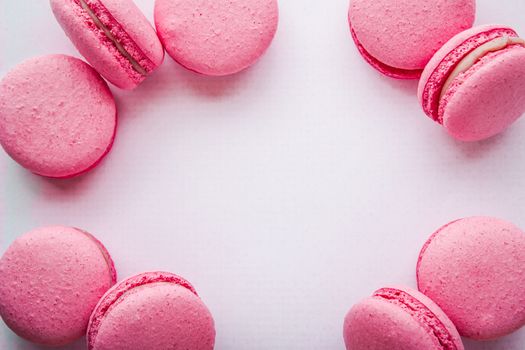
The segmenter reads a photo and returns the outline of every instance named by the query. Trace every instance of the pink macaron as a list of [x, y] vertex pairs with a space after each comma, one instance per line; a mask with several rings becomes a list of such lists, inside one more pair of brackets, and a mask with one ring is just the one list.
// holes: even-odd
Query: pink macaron
[[8, 154], [21, 165], [36, 174], [48, 177], [61, 178], [76, 176], [95, 167], [109, 151], [113, 143], [117, 125], [115, 101], [106, 83], [89, 65], [75, 58], [62, 55], [52, 55], [30, 59], [19, 65], [6, 75], [0, 83], [0, 143]]
[[164, 50], [153, 28], [144, 15], [132, 0], [49, 0], [56, 18], [68, 36], [79, 51], [102, 76], [118, 87], [125, 89], [132, 89], [137, 86], [162, 63], [164, 56]]
[[155, 0], [155, 24], [161, 40], [170, 56], [176, 61], [188, 69], [205, 75], [218, 76], [233, 74], [243, 70], [255, 63], [265, 52], [274, 38], [278, 24], [278, 7], [277, 0], [234, 0]]
[[515, 226], [502, 220], [486, 217], [472, 217], [453, 222], [439, 229], [425, 244], [420, 254], [417, 266], [417, 275], [419, 290], [432, 299], [444, 310], [457, 327], [461, 335], [480, 340], [493, 339], [510, 333], [525, 325], [525, 233]]
[[419, 84], [418, 96], [425, 112], [429, 117], [441, 124], [454, 137], [463, 141], [479, 141], [493, 136], [503, 131], [525, 112], [525, 43], [514, 30], [506, 26], [496, 25], [485, 25], [462, 32], [453, 38], [438, 51], [425, 68]]
[[399, 1], [387, 0], [351, 0], [348, 18], [352, 35], [360, 53], [370, 65], [382, 73], [393, 78], [406, 79], [415, 79], [419, 78], [425, 66], [437, 50], [452, 37], [458, 33], [472, 26], [475, 18], [475, 0], [403, 0]]
[[422, 294], [409, 288], [390, 287], [378, 290], [370, 297], [355, 305], [347, 314], [344, 324], [344, 338], [347, 350], [366, 350], [375, 349], [402, 350], [463, 350], [464, 348], [456, 328], [444, 312], [432, 301]]
[[75, 228], [57, 226], [37, 229], [26, 234], [14, 241], [0, 260], [0, 315], [8, 326], [20, 336], [34, 343], [49, 346], [59, 346], [68, 344], [83, 336], [87, 328], [90, 315], [99, 300], [116, 281], [116, 272], [109, 254], [102, 244], [90, 234]]
[[215, 338], [215, 330], [214, 321], [209, 311], [189, 282], [173, 274], [164, 272], [152, 272], [138, 275], [127, 279], [110, 289], [100, 301], [92, 314], [87, 334], [89, 350], [210, 350], [214, 348]]

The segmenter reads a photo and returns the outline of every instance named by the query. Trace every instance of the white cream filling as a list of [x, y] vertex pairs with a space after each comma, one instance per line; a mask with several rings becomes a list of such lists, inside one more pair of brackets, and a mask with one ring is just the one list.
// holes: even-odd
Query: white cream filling
[[441, 100], [448, 90], [455, 79], [461, 74], [473, 67], [478, 61], [489, 53], [499, 51], [511, 45], [519, 44], [520, 45], [525, 46], [525, 40], [517, 37], [512, 37], [504, 36], [492, 40], [482, 45], [464, 57], [448, 77], [441, 91], [440, 100]]
[[111, 32], [100, 20], [84, 0], [79, 0], [82, 7], [89, 15], [93, 20], [98, 28], [102, 30], [109, 39], [113, 42], [117, 49], [130, 63], [136, 72], [137, 71], [140, 75], [147, 76], [147, 72], [132, 56], [120, 43], [117, 39]]

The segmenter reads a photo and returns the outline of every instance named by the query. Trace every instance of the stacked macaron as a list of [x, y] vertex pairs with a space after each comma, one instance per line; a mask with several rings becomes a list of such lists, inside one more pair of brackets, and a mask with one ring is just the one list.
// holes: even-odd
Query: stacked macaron
[[57, 20], [78, 50], [91, 66], [77, 59], [61, 55], [52, 55], [30, 59], [16, 67], [0, 82], [0, 144], [15, 161], [35, 174], [53, 178], [68, 178], [82, 174], [94, 168], [110, 150], [116, 134], [117, 114], [114, 98], [106, 84], [98, 74], [117, 87], [130, 90], [138, 86], [163, 63], [165, 47], [172, 57], [183, 66], [193, 71], [208, 75], [226, 75], [236, 73], [254, 64], [268, 48], [277, 30], [278, 18], [277, 0], [262, 0], [240, 2], [209, 0], [197, 2], [190, 0], [157, 0], [155, 6], [155, 22], [159, 35], [132, 0], [49, 0], [52, 10]]
[[417, 350], [421, 349], [436, 350], [463, 350], [460, 335], [477, 340], [495, 339], [512, 333], [525, 325], [525, 233], [511, 223], [488, 217], [472, 217], [454, 221], [442, 227], [428, 239], [420, 253], [417, 265], [417, 280], [419, 292], [405, 287], [391, 287], [378, 290], [370, 297], [356, 304], [347, 314], [344, 324], [344, 340], [348, 350], [383, 349]]
[[525, 113], [525, 43], [511, 27], [499, 25], [473, 27], [476, 6], [474, 0], [449, 0], [429, 1], [413, 0], [395, 1], [385, 0], [379, 1], [351, 0], [349, 18], [351, 33], [358, 50], [368, 63], [385, 75], [401, 79], [420, 79], [418, 97], [425, 113], [436, 122], [442, 125], [449, 134], [458, 140], [470, 142], [483, 140], [501, 133]]
[[115, 266], [107, 250], [94, 236], [80, 229], [60, 226], [38, 228], [16, 239], [0, 260], [0, 316], [15, 333], [29, 341], [42, 345], [55, 347], [69, 344], [87, 334], [88, 350], [149, 350], [178, 349], [213, 350], [215, 341], [215, 329], [213, 317], [190, 283], [174, 274], [163, 272], [144, 273], [127, 279], [117, 284]]

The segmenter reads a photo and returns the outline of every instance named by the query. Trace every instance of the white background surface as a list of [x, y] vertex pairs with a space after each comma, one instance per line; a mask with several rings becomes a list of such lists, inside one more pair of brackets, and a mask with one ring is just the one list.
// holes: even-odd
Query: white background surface
[[[415, 285], [415, 266], [419, 250], [433, 230], [455, 218], [473, 215], [497, 215], [525, 228], [525, 121], [518, 122], [508, 133], [483, 143], [463, 144], [451, 140], [440, 127], [424, 116], [416, 100], [416, 81], [400, 82], [380, 76], [362, 61], [351, 41], [346, 19], [347, 0], [280, 0], [281, 18], [278, 34], [266, 56], [252, 69], [228, 78], [207, 78], [184, 70], [167, 57], [163, 67], [133, 93], [115, 90], [121, 123], [114, 149], [98, 169], [75, 180], [51, 181], [29, 174], [0, 152], [0, 254], [19, 235], [40, 225], [59, 224], [79, 226], [97, 235], [111, 251], [121, 278], [147, 270], [168, 270], [186, 277], [193, 283], [213, 313], [217, 324], [217, 350], [344, 349], [341, 332], [343, 317], [351, 305], [386, 284]], [[53, 18], [46, 0], [0, 0], [0, 71], [1, 75], [22, 60], [39, 54], [62, 53], [78, 55]], [[524, 0], [479, 0], [477, 23], [502, 22], [525, 34]], [[495, 349], [524, 350], [525, 329], [500, 341], [484, 343], [466, 342], [467, 350]], [[17, 338], [0, 323], [0, 350], [40, 349]], [[151, 19], [154, 0], [136, 1]], [[84, 349], [83, 341], [66, 349]]]

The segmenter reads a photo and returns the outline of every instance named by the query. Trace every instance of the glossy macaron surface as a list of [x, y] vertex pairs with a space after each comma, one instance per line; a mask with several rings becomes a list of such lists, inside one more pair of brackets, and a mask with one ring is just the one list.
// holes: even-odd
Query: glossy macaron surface
[[117, 125], [115, 101], [107, 85], [89, 65], [75, 58], [63, 55], [51, 55], [31, 59], [22, 63], [9, 72], [0, 83], [0, 143], [8, 154], [22, 166], [39, 175], [57, 178], [72, 177], [91, 169], [108, 153], [113, 143]]
[[436, 1], [406, 0], [401, 1], [383, 0], [376, 1], [362, 0], [351, 0], [348, 14], [351, 32], [358, 49], [365, 59], [375, 68], [386, 75], [396, 78], [416, 79], [420, 76], [425, 66], [437, 50], [453, 36], [473, 25], [476, 5], [474, 0], [440, 0]]
[[274, 38], [278, 24], [278, 7], [277, 0], [246, 0], [242, 1], [218, 0], [155, 0], [155, 22], [158, 33], [169, 55], [176, 61], [190, 70], [207, 75], [218, 76], [233, 74], [243, 70], [256, 62], [265, 52]]
[[478, 339], [493, 339], [510, 333], [525, 325], [525, 233], [515, 226], [502, 220], [485, 217], [472, 217], [453, 222], [441, 228], [428, 240], [421, 252], [417, 268], [418, 285], [421, 292], [433, 299], [448, 315], [463, 336]]
[[102, 295], [115, 283], [116, 275], [113, 263], [108, 253], [101, 243], [88, 233], [74, 228], [57, 226], [41, 228], [30, 232], [17, 239], [8, 249], [0, 260], [0, 315], [11, 329], [20, 336], [35, 343], [51, 346], [65, 345], [83, 336], [87, 328], [90, 314]]
[[402, 350], [463, 350], [463, 345], [455, 327], [442, 310], [429, 299], [417, 291], [406, 288], [391, 287], [381, 289], [375, 292], [372, 297], [366, 299], [357, 304], [350, 310], [345, 319], [343, 332], [347, 350], [383, 349]]
[[[448, 132], [457, 139], [465, 141], [476, 141], [488, 138], [502, 132], [525, 112], [525, 48], [514, 30], [508, 27], [495, 25], [487, 25], [470, 29], [454, 37], [436, 53], [423, 72], [419, 87], [418, 96], [426, 114], [443, 125]], [[450, 78], [457, 66], [466, 60], [472, 60], [469, 68]], [[512, 37], [512, 41], [505, 45], [499, 45], [497, 40], [507, 40]], [[469, 57], [481, 49], [478, 57]], [[497, 47], [490, 48], [491, 43]], [[489, 44], [489, 48], [483, 50]]]
[[125, 89], [133, 89], [139, 84], [163, 62], [164, 51], [155, 31], [147, 19], [132, 0], [50, 0], [51, 6], [57, 20], [78, 50], [97, 70], [106, 79], [118, 87]]
[[173, 274], [161, 272], [153, 272], [132, 277], [118, 284], [108, 292], [100, 301], [91, 317], [88, 333], [88, 349], [93, 350], [166, 350], [175, 349], [210, 350], [214, 348], [215, 338], [215, 328], [213, 319], [209, 311], [188, 282]]

